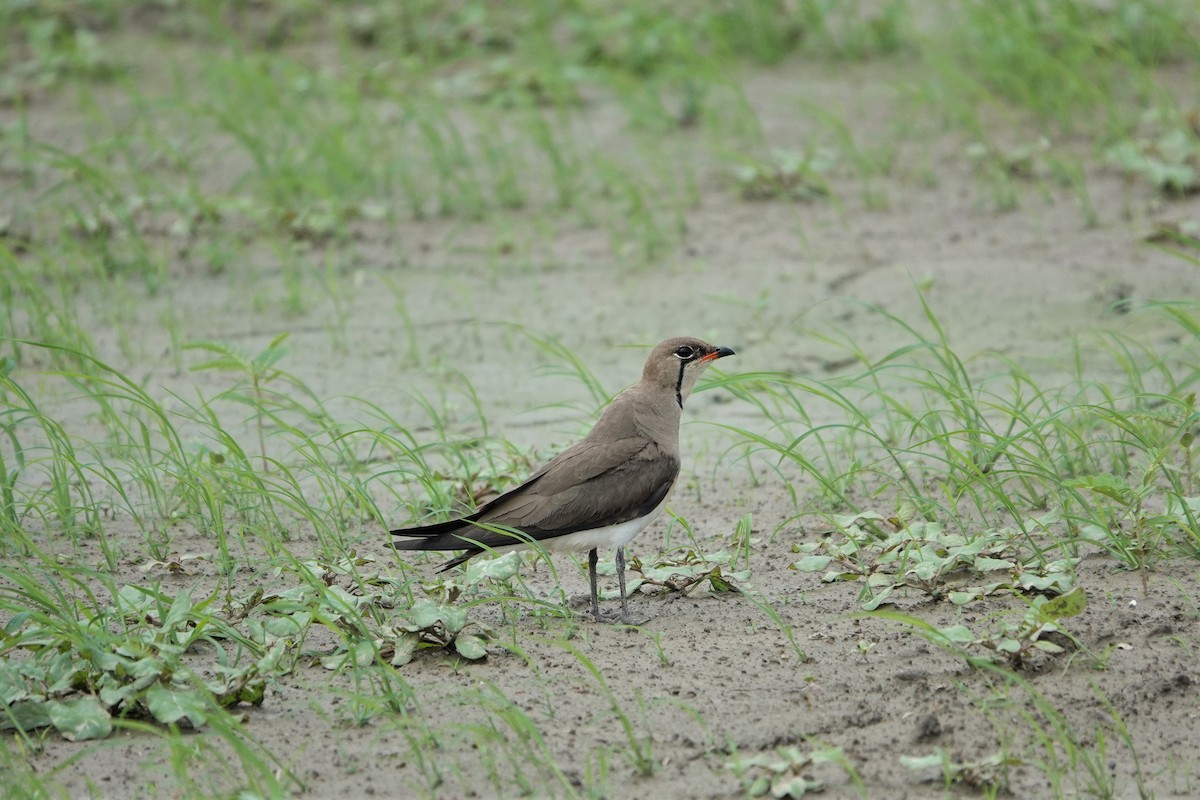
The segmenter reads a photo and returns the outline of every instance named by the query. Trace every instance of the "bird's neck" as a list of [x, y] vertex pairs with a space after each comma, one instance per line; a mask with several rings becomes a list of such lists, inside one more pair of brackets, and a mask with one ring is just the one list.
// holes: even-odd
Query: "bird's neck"
[[604, 412], [595, 429], [606, 429], [609, 434], [619, 437], [640, 436], [665, 444], [677, 441], [682, 410], [675, 398], [673, 387], [669, 393], [636, 385], [619, 394]]

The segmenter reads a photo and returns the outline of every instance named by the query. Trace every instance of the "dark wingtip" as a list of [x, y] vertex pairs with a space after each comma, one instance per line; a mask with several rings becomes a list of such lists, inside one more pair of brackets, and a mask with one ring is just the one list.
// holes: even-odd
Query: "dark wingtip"
[[[463, 549], [461, 543], [456, 543], [452, 546], [428, 548], [426, 540], [403, 540], [389, 543], [393, 550], [400, 552], [427, 552], [431, 550], [438, 551], [452, 549]], [[472, 557], [484, 551], [478, 549], [466, 548], [463, 553], [447, 562], [440, 565], [435, 571], [439, 573], [447, 571], [465, 562]]]
[[445, 572], [465, 562], [482, 551], [478, 550], [469, 550], [455, 558], [439, 566], [436, 570], [437, 573]]
[[394, 536], [423, 536], [428, 535], [422, 532], [420, 528], [404, 528], [402, 529], [394, 529], [389, 531], [389, 535]]
[[472, 520], [478, 518], [480, 511], [469, 516], [421, 526], [395, 529], [388, 532], [392, 537], [408, 537], [431, 538], [445, 533], [454, 532], [468, 526]]

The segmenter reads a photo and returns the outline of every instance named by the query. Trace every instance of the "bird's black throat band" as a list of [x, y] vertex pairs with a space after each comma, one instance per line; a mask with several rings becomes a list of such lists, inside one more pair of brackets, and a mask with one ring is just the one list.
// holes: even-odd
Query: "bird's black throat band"
[[675, 391], [678, 404], [681, 410], [683, 406], [682, 394], [681, 393], [685, 370], [688, 362], [687, 360], [681, 360], [680, 363], [679, 373]]

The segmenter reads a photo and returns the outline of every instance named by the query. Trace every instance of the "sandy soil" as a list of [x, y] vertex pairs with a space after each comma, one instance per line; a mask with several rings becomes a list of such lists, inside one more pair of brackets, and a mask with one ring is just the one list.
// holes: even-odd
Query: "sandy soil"
[[[546, 359], [529, 342], [493, 324], [518, 320], [581, 353], [611, 391], [635, 379], [647, 344], [679, 333], [701, 336], [738, 350], [726, 369], [826, 374], [841, 354], [805, 333], [823, 329], [878, 353], [894, 345], [894, 330], [859, 303], [873, 303], [918, 324], [920, 282], [961, 354], [997, 350], [1052, 383], [1072, 336], [1136, 327], [1151, 342], [1159, 333], [1106, 308], [1127, 294], [1135, 303], [1200, 295], [1197, 268], [1142, 242], [1154, 222], [1200, 217], [1200, 199], [1163, 203], [1118, 176], [1096, 169], [1088, 178], [1099, 224], [1088, 228], [1072, 194], [1038, 184], [1020, 185], [1019, 208], [998, 213], [962, 153], [965, 142], [948, 134], [873, 186], [889, 201], [883, 209], [865, 207], [858, 178], [840, 174], [832, 182], [844, 205], [741, 202], [714, 171], [703, 176], [702, 201], [686, 216], [687, 240], [678, 252], [649, 267], [630, 266], [613, 254], [606, 232], [572, 229], [541, 239], [527, 258], [482, 265], [478, 253], [494, 244], [494, 229], [432, 222], [389, 229], [368, 225], [330, 260], [344, 278], [340, 337], [331, 336], [334, 304], [316, 300], [298, 317], [287, 318], [269, 301], [285, 291], [266, 249], [260, 280], [252, 287], [181, 262], [165, 295], [140, 299], [136, 365], [126, 359], [98, 301], [89, 322], [100, 354], [163, 390], [212, 393], [222, 381], [209, 373], [179, 373], [164, 355], [168, 335], [156, 321], [168, 305], [179, 315], [183, 339], [220, 339], [255, 349], [279, 332], [292, 332], [287, 367], [323, 397], [366, 396], [404, 419], [420, 418], [408, 391], [435, 391], [451, 367], [477, 386], [494, 433], [544, 456], [570, 442], [587, 423], [593, 408], [578, 381], [545, 371]], [[750, 560], [753, 588], [773, 601], [809, 659], [801, 661], [778, 628], [744, 595], [632, 600], [652, 621], [636, 632], [577, 619], [549, 631], [527, 619], [514, 622], [523, 656], [495, 647], [481, 664], [422, 655], [400, 672], [419, 698], [409, 713], [446, 732], [441, 750], [423, 755], [443, 765], [445, 783], [430, 789], [396, 717], [382, 714], [361, 727], [345, 723], [346, 681], [316, 666], [302, 668], [272, 688], [263, 707], [246, 712], [250, 734], [289, 763], [316, 797], [518, 794], [519, 779], [498, 788], [486, 783], [488, 758], [452, 725], [483, 718], [465, 698], [499, 691], [529, 715], [569, 782], [582, 783], [605, 767], [593, 758], [598, 745], [611, 744], [608, 797], [731, 797], [742, 792], [727, 763], [731, 744], [744, 756], [785, 745], [841, 747], [872, 797], [921, 798], [975, 793], [966, 786], [945, 791], [938, 773], [909, 770], [898, 759], [942, 748], [962, 763], [1009, 751], [1036, 758], [1035, 730], [1053, 731], [1022, 688], [943, 653], [895, 623], [855, 617], [857, 587], [786, 569], [793, 544], [821, 535], [821, 520], [800, 517], [782, 480], [767, 473], [759, 484], [727, 452], [730, 436], [698, 420], [762, 426], [755, 409], [708, 391], [694, 397], [684, 417], [684, 475], [670, 505], [704, 539], [725, 541], [739, 517], [751, 512], [760, 541]], [[1191, 797], [1197, 791], [1199, 584], [1194, 563], [1167, 563], [1144, 578], [1095, 557], [1079, 567], [1090, 605], [1070, 627], [1087, 651], [1110, 654], [1103, 671], [1069, 651], [1021, 674], [1086, 738], [1113, 718], [1101, 695], [1129, 726], [1144, 778], [1157, 797]], [[889, 75], [858, 70], [832, 75], [796, 63], [748, 79], [769, 138], [783, 145], [802, 140], [807, 123], [800, 101], [837, 105], [874, 137], [880, 97], [895, 101]], [[72, 757], [59, 777], [76, 794], [114, 797], [172, 793], [154, 740], [125, 733], [97, 746], [50, 741], [36, 762], [43, 770]], [[622, 757], [625, 737], [605, 694], [559, 641], [566, 634], [598, 668], [623, 708], [651, 738], [660, 769], [644, 778]], [[1117, 777], [1118, 797], [1137, 796], [1132, 753], [1110, 732], [1104, 768]], [[898, 608], [942, 626], [958, 619], [958, 609], [914, 595], [898, 598]], [[1015, 764], [1009, 773], [1012, 797], [1037, 797], [1051, 791], [1038, 770]], [[841, 768], [823, 764], [811, 770], [832, 797], [855, 796], [856, 786]], [[662, 521], [633, 542], [632, 554], [652, 555], [680, 533]], [[568, 596], [582, 597], [587, 580], [569, 557], [556, 564]], [[386, 279], [400, 286], [416, 332], [417, 363]], [[359, 543], [387, 570], [394, 562], [381, 531]], [[971, 606], [971, 619], [1021, 607], [1020, 599], [999, 598]], [[543, 754], [529, 751], [523, 762], [499, 772], [534, 775]], [[531, 588], [551, 594], [552, 576], [525, 567]], [[803, 497], [812, 481], [799, 474], [785, 476]], [[484, 606], [479, 618], [503, 628], [496, 609]], [[566, 793], [535, 778], [534, 795]], [[601, 118], [614, 111], [600, 104], [586, 112]], [[312, 544], [297, 530], [297, 551]]]

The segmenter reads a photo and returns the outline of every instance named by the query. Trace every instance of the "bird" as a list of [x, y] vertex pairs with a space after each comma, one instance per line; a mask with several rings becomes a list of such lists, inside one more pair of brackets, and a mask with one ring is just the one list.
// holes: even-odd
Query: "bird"
[[440, 523], [391, 530], [393, 548], [403, 551], [464, 551], [438, 568], [439, 572], [448, 570], [483, 552], [502, 552], [536, 546], [550, 552], [588, 552], [591, 612], [597, 621], [604, 621], [599, 608], [597, 581], [598, 550], [615, 548], [621, 604], [621, 621], [630, 621], [625, 580], [625, 545], [659, 516], [680, 472], [679, 430], [683, 406], [700, 376], [715, 360], [736, 354], [732, 349], [685, 336], [662, 341], [649, 353], [639, 381], [615, 396], [584, 439], [559, 453], [524, 482], [489, 501], [467, 516]]

